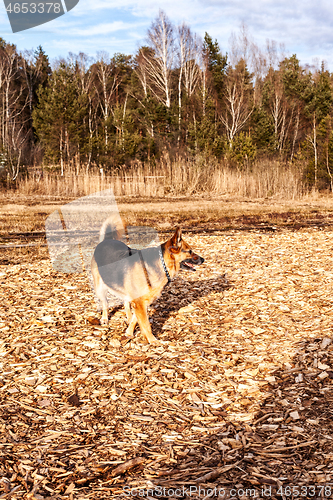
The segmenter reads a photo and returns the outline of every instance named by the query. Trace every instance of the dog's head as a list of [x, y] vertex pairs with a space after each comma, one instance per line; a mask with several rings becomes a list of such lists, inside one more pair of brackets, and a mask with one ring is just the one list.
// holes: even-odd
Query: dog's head
[[203, 258], [193, 252], [190, 246], [183, 240], [182, 236], [182, 232], [180, 228], [178, 228], [173, 236], [169, 241], [170, 245], [168, 248], [172, 258], [174, 259], [176, 263], [177, 269], [187, 270], [192, 271], [196, 270], [194, 266], [202, 264], [205, 260]]

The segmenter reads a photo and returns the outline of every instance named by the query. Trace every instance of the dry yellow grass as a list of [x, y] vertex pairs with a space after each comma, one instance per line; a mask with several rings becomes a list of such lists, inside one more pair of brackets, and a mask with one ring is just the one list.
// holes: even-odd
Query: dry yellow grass
[[[237, 197], [225, 197], [221, 196], [214, 199], [206, 196], [178, 197], [166, 197], [162, 199], [144, 199], [121, 197], [117, 197], [117, 205], [124, 222], [130, 225], [143, 225], [152, 227], [159, 231], [162, 241], [177, 226], [181, 226], [186, 234], [194, 230], [203, 233], [210, 231], [256, 227], [260, 229], [262, 225], [292, 227], [298, 228], [310, 225], [316, 225], [317, 220], [319, 226], [332, 225], [332, 198], [328, 196], [311, 195], [301, 200], [248, 200]], [[46, 217], [71, 199], [58, 199], [55, 203], [54, 199], [47, 203], [45, 198], [34, 195], [26, 196], [15, 196], [15, 205], [13, 197], [7, 195], [0, 207], [0, 220], [1, 226], [0, 243], [6, 247], [0, 249], [0, 265], [16, 264], [49, 259], [44, 234]], [[43, 233], [33, 239], [22, 236], [9, 237], [9, 233], [26, 233], [39, 231]]]
[[[275, 162], [258, 163], [251, 168], [244, 171], [232, 169], [226, 165], [205, 161], [199, 158], [192, 162], [179, 160], [172, 161], [166, 154], [153, 169], [146, 165], [134, 165], [126, 171], [120, 171], [114, 176], [101, 175], [98, 171], [78, 174], [70, 169], [63, 178], [55, 172], [32, 173], [29, 177], [20, 179], [15, 189], [0, 192], [0, 218], [2, 227], [1, 234], [2, 243], [21, 244], [28, 243], [26, 239], [12, 241], [5, 238], [7, 233], [44, 231], [47, 216], [61, 206], [75, 199], [103, 190], [112, 189], [116, 197], [118, 208], [126, 223], [130, 225], [149, 225], [160, 231], [170, 231], [178, 224], [186, 230], [193, 228], [200, 230], [226, 228], [266, 223], [277, 225], [298, 223], [307, 219], [318, 217], [329, 220], [332, 210], [332, 195], [307, 192], [302, 182], [301, 171], [295, 167]], [[2, 249], [2, 253], [6, 254], [1, 261], [14, 263], [29, 259], [40, 259], [47, 255], [46, 248], [42, 247], [19, 247], [12, 250]]]
[[[333, 211], [333, 196], [314, 193], [299, 200], [249, 199], [220, 196], [215, 198], [207, 196], [177, 197], [168, 196], [160, 199], [143, 199], [124, 197], [116, 197], [119, 211], [121, 215], [128, 224], [142, 224], [151, 225], [159, 229], [168, 229], [177, 224], [188, 227], [200, 224], [211, 224], [222, 227], [232, 224], [269, 222], [275, 224], [285, 221], [297, 221], [320, 216], [325, 218], [330, 216]], [[45, 230], [45, 220], [49, 214], [73, 198], [51, 199], [48, 203], [45, 198], [37, 195], [23, 196], [3, 193], [2, 200], [0, 207], [1, 233], [39, 231]]]
[[290, 200], [301, 199], [309, 193], [302, 179], [302, 169], [295, 165], [289, 165], [275, 161], [261, 161], [243, 170], [231, 167], [225, 163], [218, 163], [211, 160], [204, 160], [199, 157], [192, 161], [186, 161], [182, 159], [171, 161], [169, 155], [164, 155], [153, 168], [148, 165], [137, 163], [126, 169], [121, 169], [112, 175], [104, 175], [97, 169], [87, 172], [82, 170], [79, 174], [75, 170], [67, 169], [64, 176], [59, 175], [58, 170], [31, 173], [28, 177], [22, 177], [17, 183], [16, 193], [23, 195], [29, 195], [33, 193], [44, 196], [63, 197], [76, 197], [85, 196], [95, 192], [111, 188], [116, 196], [159, 198], [166, 196], [189, 196], [195, 194], [202, 194], [220, 196], [244, 197], [254, 199], [268, 198]]

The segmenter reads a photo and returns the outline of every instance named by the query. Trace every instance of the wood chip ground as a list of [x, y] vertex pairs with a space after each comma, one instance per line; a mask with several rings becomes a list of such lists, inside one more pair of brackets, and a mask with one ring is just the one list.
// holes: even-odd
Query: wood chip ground
[[333, 378], [333, 316], [332, 283], [333, 271], [332, 232], [328, 230], [302, 230], [264, 234], [257, 232], [194, 235], [186, 239], [206, 261], [195, 273], [181, 273], [150, 309], [153, 331], [161, 343], [157, 346], [145, 345], [140, 332], [131, 343], [124, 340], [125, 316], [123, 309], [116, 309], [107, 328], [99, 326], [92, 292], [85, 274], [63, 274], [53, 270], [48, 259], [0, 267], [2, 289], [0, 334], [0, 498], [36, 500], [129, 498], [145, 495], [149, 498], [274, 498], [310, 498], [333, 498], [333, 478], [332, 386]]

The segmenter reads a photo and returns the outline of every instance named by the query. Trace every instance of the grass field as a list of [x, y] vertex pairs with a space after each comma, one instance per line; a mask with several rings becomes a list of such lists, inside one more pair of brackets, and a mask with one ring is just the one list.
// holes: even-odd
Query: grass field
[[[252, 200], [240, 197], [212, 197], [202, 196], [161, 198], [157, 199], [117, 197], [117, 205], [120, 213], [127, 225], [148, 225], [160, 231], [170, 231], [179, 224], [184, 229], [213, 230], [265, 225], [297, 227], [301, 224], [307, 225], [307, 221], [317, 221], [322, 224], [329, 223], [332, 218], [333, 211], [332, 196], [313, 194], [298, 200], [282, 200], [262, 199]], [[75, 198], [69, 198], [61, 199], [51, 196], [22, 195], [10, 193], [1, 193], [0, 198], [2, 202], [0, 207], [1, 235], [3, 243], [23, 245], [32, 241], [23, 237], [8, 240], [4, 237], [10, 233], [19, 233], [45, 230], [45, 220], [52, 212]], [[23, 257], [31, 259], [48, 258], [47, 247], [42, 245], [46, 240], [35, 238], [33, 247], [20, 246], [12, 250], [1, 248], [0, 262], [7, 262], [18, 263]]]

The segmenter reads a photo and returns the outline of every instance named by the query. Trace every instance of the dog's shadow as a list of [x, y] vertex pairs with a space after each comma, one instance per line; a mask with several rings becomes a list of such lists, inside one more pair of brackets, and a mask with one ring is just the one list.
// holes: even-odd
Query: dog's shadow
[[[231, 285], [224, 275], [200, 281], [190, 280], [186, 280], [179, 276], [173, 281], [173, 284], [165, 287], [160, 297], [152, 304], [151, 308], [154, 313], [149, 315], [152, 320], [152, 329], [155, 336], [160, 337], [164, 333], [163, 328], [166, 323], [172, 314], [189, 305], [201, 298], [207, 296], [213, 292], [218, 293], [230, 288]], [[183, 317], [186, 318], [187, 314]], [[169, 332], [168, 337], [170, 338]]]
[[[152, 331], [155, 336], [160, 337], [164, 334], [163, 327], [166, 323], [172, 314], [189, 305], [200, 298], [207, 296], [213, 292], [218, 293], [231, 288], [232, 284], [228, 281], [225, 275], [219, 275], [216, 277], [200, 281], [188, 279], [184, 279], [180, 274], [172, 282], [172, 284], [165, 287], [162, 292], [161, 296], [151, 305], [148, 312], [150, 320], [152, 321]], [[109, 325], [112, 318], [118, 311], [123, 309], [123, 304], [114, 304], [109, 311]], [[137, 324], [135, 331], [135, 336], [140, 335], [140, 330]], [[168, 338], [170, 338], [170, 334], [168, 331]]]

